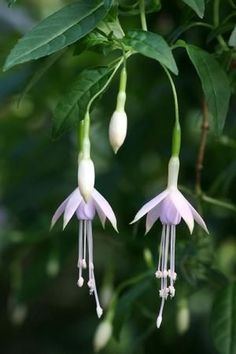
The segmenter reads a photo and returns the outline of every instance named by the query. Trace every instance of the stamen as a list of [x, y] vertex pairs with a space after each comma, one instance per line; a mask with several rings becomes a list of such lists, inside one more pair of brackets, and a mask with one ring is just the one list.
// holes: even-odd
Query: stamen
[[87, 227], [88, 247], [89, 267], [89, 280], [88, 284], [90, 288], [90, 293], [94, 293], [96, 304], [96, 309], [98, 317], [100, 318], [103, 312], [102, 308], [101, 308], [98, 296], [96, 285], [95, 277], [94, 273], [93, 254], [93, 245], [92, 228], [92, 224], [90, 220], [88, 221], [87, 222]]
[[[159, 290], [159, 294], [161, 298], [161, 304], [159, 314], [157, 318], [157, 322], [156, 323], [158, 328], [160, 327], [162, 320], [162, 315], [165, 301], [167, 300], [168, 296], [173, 297], [175, 296], [175, 292], [174, 283], [176, 279], [177, 275], [175, 271], [175, 235], [176, 237], [175, 229], [175, 225], [163, 224], [161, 241], [159, 259], [158, 264], [158, 268], [155, 274], [158, 279], [161, 279], [161, 289]], [[170, 268], [168, 270], [168, 262]]]
[[161, 238], [160, 250], [159, 255], [158, 267], [157, 270], [158, 268], [157, 272], [160, 272], [160, 267], [162, 258], [163, 250], [163, 244], [164, 240], [165, 232], [164, 226], [163, 226]]
[[87, 232], [87, 223], [85, 219], [83, 222], [84, 223], [84, 227], [83, 238], [84, 239], [83, 246], [83, 268], [85, 269], [87, 268], [86, 259], [86, 248]]
[[84, 280], [82, 276], [82, 271], [83, 265], [82, 256], [83, 238], [83, 221], [80, 221], [79, 224], [79, 232], [78, 239], [79, 237], [78, 244], [78, 261], [77, 266], [79, 269], [79, 278], [77, 284], [80, 287], [82, 287], [84, 282]]

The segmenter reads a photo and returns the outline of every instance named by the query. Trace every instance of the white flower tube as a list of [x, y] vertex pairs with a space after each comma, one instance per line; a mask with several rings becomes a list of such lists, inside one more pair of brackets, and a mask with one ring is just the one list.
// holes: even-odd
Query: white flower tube
[[95, 180], [95, 170], [93, 162], [91, 159], [82, 159], [79, 161], [78, 172], [78, 184], [80, 192], [86, 202], [89, 200], [94, 188]]
[[117, 152], [122, 145], [125, 139], [127, 132], [127, 116], [125, 112], [126, 111], [118, 111], [116, 110], [113, 114], [110, 122], [109, 129], [109, 137], [110, 143], [115, 153], [117, 153]]

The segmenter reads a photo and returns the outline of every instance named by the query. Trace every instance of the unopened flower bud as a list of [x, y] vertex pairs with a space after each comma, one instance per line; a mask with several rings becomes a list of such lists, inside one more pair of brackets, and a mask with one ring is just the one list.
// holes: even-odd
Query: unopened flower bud
[[112, 335], [112, 326], [110, 322], [106, 320], [102, 322], [101, 322], [97, 328], [94, 338], [94, 348], [95, 352], [99, 352], [101, 350], [106, 346]]
[[86, 202], [90, 199], [91, 193], [93, 192], [95, 180], [95, 171], [93, 161], [90, 159], [83, 159], [79, 161], [78, 174], [78, 183], [80, 191], [83, 197]]
[[179, 333], [181, 334], [185, 333], [188, 329], [190, 325], [190, 312], [188, 302], [184, 299], [180, 302], [178, 307], [179, 307], [177, 314], [177, 328]]
[[122, 145], [125, 139], [127, 132], [127, 116], [125, 112], [126, 111], [118, 111], [116, 110], [113, 114], [110, 121], [109, 130], [109, 137], [110, 143], [115, 153], [117, 153], [118, 150]]

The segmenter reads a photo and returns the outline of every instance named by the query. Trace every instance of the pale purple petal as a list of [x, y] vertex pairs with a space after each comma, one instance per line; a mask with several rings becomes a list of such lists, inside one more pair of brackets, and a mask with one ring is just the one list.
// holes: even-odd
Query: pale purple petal
[[67, 203], [70, 197], [70, 196], [66, 198], [60, 205], [54, 214], [52, 218], [51, 223], [50, 229], [52, 229], [53, 228], [55, 224], [63, 213], [65, 209]]
[[64, 216], [63, 228], [64, 230], [66, 226], [74, 214], [82, 200], [82, 197], [78, 188], [76, 188], [69, 198], [69, 200], [67, 204], [65, 209]]
[[192, 233], [194, 226], [194, 221], [191, 209], [188, 202], [181, 193], [177, 190], [172, 192], [171, 192], [170, 196], [176, 208], [183, 219], [187, 225], [190, 231], [190, 233]]
[[208, 228], [207, 227], [204, 221], [197, 211], [194, 209], [190, 203], [188, 203], [193, 215], [193, 217], [198, 224], [209, 234]]
[[145, 235], [147, 234], [152, 227], [153, 225], [160, 216], [160, 210], [161, 204], [158, 205], [147, 213], [146, 222], [146, 230]]
[[94, 189], [92, 193], [92, 197], [97, 205], [98, 205], [107, 218], [108, 218], [112, 225], [114, 229], [118, 232], [117, 227], [117, 223], [115, 215], [110, 205], [102, 195], [95, 189]]
[[95, 215], [95, 204], [92, 198], [91, 200], [91, 197], [89, 201], [85, 203], [84, 200], [82, 200], [76, 211], [76, 214], [79, 220], [93, 220], [93, 219]]
[[171, 195], [171, 193], [161, 202], [160, 207], [161, 205], [160, 212], [160, 220], [162, 224], [171, 225], [175, 225], [179, 224], [181, 220], [181, 216], [175, 205], [172, 200]]
[[158, 205], [168, 194], [169, 192], [168, 190], [164, 190], [164, 191], [155, 197], [143, 206], [136, 215], [134, 219], [131, 223], [131, 224], [137, 221], [150, 211], [152, 209]]

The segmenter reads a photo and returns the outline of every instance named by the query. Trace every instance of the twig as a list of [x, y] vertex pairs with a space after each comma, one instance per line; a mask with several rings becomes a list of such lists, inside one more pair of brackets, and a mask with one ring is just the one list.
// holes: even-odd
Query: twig
[[200, 141], [198, 155], [196, 165], [196, 181], [195, 186], [197, 195], [200, 195], [202, 190], [201, 187], [201, 181], [203, 165], [204, 161], [207, 138], [209, 128], [208, 113], [208, 109], [207, 104], [205, 98], [203, 100], [203, 108], [202, 106], [203, 113], [202, 128]]

